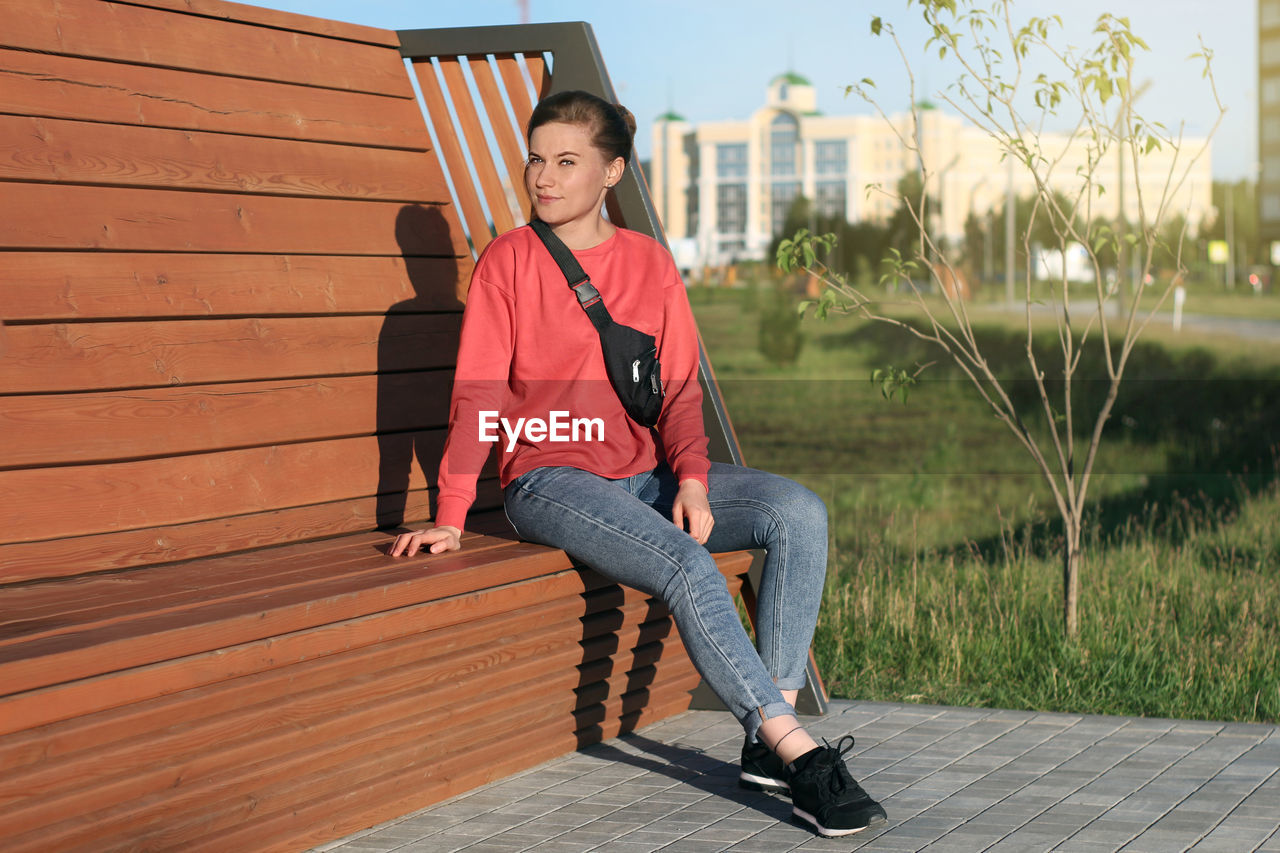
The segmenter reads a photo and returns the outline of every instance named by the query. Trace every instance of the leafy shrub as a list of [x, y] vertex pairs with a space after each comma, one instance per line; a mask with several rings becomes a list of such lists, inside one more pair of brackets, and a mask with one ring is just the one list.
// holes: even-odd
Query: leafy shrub
[[769, 298], [762, 295], [760, 315], [758, 345], [759, 350], [770, 363], [779, 367], [785, 367], [795, 363], [803, 347], [804, 333], [801, 327], [802, 318], [791, 295], [778, 287]]

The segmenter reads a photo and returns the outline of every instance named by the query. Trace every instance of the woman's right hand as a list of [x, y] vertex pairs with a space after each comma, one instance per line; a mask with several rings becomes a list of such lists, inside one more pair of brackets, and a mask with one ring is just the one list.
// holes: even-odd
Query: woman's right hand
[[460, 549], [461, 530], [452, 526], [438, 526], [427, 530], [417, 531], [398, 535], [393, 543], [389, 553], [393, 556], [414, 556], [425, 546], [428, 552], [434, 554]]

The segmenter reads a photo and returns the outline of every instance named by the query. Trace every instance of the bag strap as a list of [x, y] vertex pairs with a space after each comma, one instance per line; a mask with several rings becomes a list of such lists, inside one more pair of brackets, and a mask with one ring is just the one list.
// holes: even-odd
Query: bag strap
[[604, 304], [601, 296], [572, 253], [546, 223], [534, 218], [529, 224], [549, 252], [564, 276], [567, 283], [598, 332], [603, 332], [613, 321]]

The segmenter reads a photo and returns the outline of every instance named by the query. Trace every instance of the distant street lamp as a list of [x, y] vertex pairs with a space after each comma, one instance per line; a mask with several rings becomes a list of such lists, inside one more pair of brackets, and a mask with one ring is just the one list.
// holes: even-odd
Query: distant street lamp
[[1014, 267], [1015, 215], [1016, 205], [1013, 186], [1014, 182], [1014, 156], [1007, 156], [1008, 164], [1005, 209], [1005, 259], [1006, 303], [1011, 306], [1015, 304]]
[[[1125, 182], [1124, 169], [1126, 147], [1123, 143], [1118, 148], [1118, 166], [1117, 197], [1118, 211], [1116, 232], [1118, 236], [1117, 253], [1117, 284], [1118, 314], [1123, 315], [1125, 298], [1123, 283], [1123, 275], [1126, 263], [1127, 249], [1126, 235], [1127, 225], [1124, 195]], [[1112, 127], [1113, 133], [1117, 138], [1126, 129], [1121, 126], [1124, 117], [1130, 115], [1132, 106], [1151, 86], [1151, 80], [1145, 80], [1134, 89], [1123, 92], [1116, 123]], [[1131, 287], [1136, 301], [1140, 292], [1139, 271], [1135, 269], [1131, 273], [1132, 282]], [[1135, 167], [1135, 190], [1138, 186], [1139, 176]], [[1134, 258], [1136, 266], [1137, 258], [1135, 254]]]

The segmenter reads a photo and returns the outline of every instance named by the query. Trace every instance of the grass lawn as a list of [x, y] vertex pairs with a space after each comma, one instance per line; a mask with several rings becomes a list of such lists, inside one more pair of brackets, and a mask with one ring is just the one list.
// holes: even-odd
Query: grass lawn
[[[1280, 297], [1273, 293], [1255, 295], [1244, 288], [1231, 292], [1217, 290], [1189, 292], [1183, 308], [1187, 314], [1280, 320]], [[1159, 298], [1154, 294], [1144, 298], [1144, 307], [1153, 307]], [[1173, 302], [1171, 295], [1160, 308], [1164, 312], [1172, 312]]]
[[[1183, 311], [1188, 315], [1195, 315], [1280, 320], [1280, 291], [1274, 288], [1270, 291], [1256, 293], [1246, 283], [1228, 291], [1219, 284], [1208, 284], [1202, 281], [1188, 284]], [[1142, 307], [1147, 311], [1159, 306], [1159, 313], [1164, 316], [1156, 321], [1167, 326], [1174, 307], [1174, 293], [1164, 294], [1168, 282], [1167, 271], [1156, 284], [1143, 289]], [[987, 283], [977, 291], [977, 304], [1003, 301], [1005, 292], [1003, 281], [995, 283]], [[1097, 297], [1092, 284], [1074, 284], [1071, 288], [1071, 300], [1084, 305]], [[1041, 282], [1034, 285], [1034, 298], [1046, 301], [1059, 298], [1052, 295], [1057, 289]], [[1021, 280], [1016, 283], [1017, 299], [1022, 301], [1024, 284]]]
[[[1280, 720], [1280, 484], [1280, 343], [1202, 339], [1153, 327], [1138, 349], [1106, 435], [1090, 494], [1094, 512], [1082, 569], [1081, 638], [1071, 643], [1062, 637], [1060, 538], [1048, 492], [1027, 454], [992, 416], [959, 371], [940, 361], [926, 371], [907, 402], [883, 400], [868, 378], [873, 367], [910, 367], [939, 358], [899, 330], [848, 318], [804, 321], [804, 346], [794, 365], [771, 364], [757, 349], [762, 302], [741, 291], [693, 291], [695, 311], [748, 464], [791, 476], [823, 495], [831, 512], [831, 568], [815, 650], [833, 696], [1054, 710], [1258, 721]], [[1010, 393], [1030, 419], [1038, 405], [1023, 363], [1024, 332], [1015, 316], [984, 314], [977, 333], [998, 373], [1014, 377]], [[1095, 398], [1103, 383], [1083, 383], [1077, 406]]]

